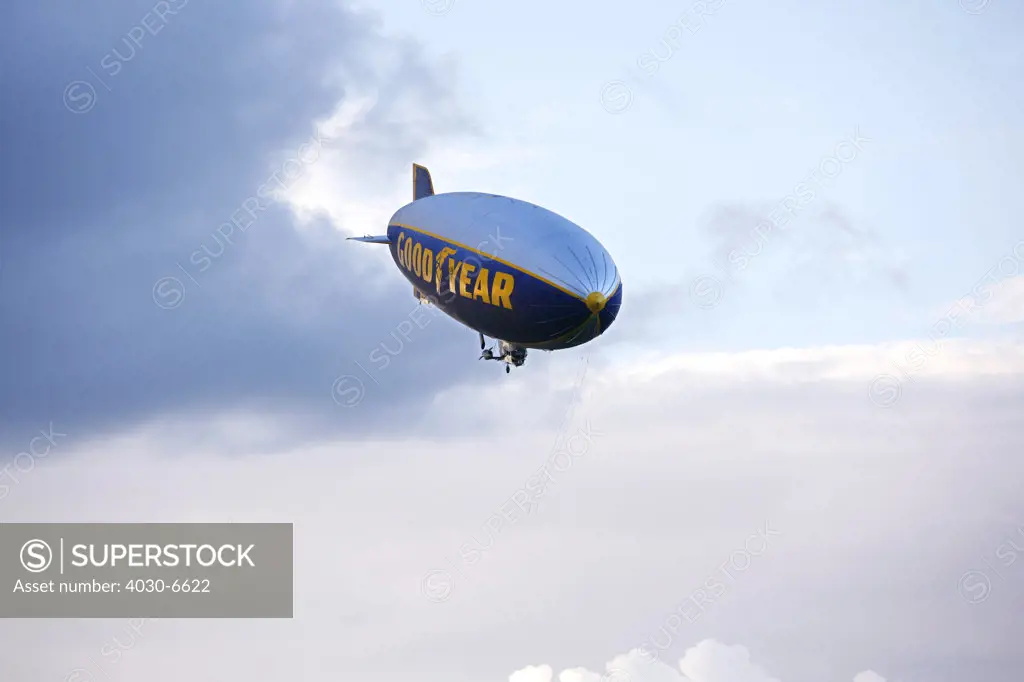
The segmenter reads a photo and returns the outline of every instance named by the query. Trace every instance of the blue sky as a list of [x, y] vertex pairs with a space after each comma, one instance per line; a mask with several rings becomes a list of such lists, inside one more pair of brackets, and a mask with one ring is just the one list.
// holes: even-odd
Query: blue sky
[[[1019, 681], [1024, 564], [1001, 550], [1024, 543], [1020, 448], [1024, 397], [1021, 75], [1023, 8], [1003, 0], [763, 5], [726, 0], [694, 35], [677, 23], [692, 5], [653, 0], [633, 4], [430, 2], [283, 0], [267, 3], [119, 0], [100, 8], [16, 1], [0, 29], [0, 135], [5, 149], [0, 197], [0, 521], [292, 521], [295, 525], [295, 618], [287, 621], [158, 621], [126, 649], [124, 621], [2, 621], [2, 680], [322, 679], [340, 675], [369, 682], [823, 682]], [[611, 251], [624, 278], [624, 308], [606, 335], [575, 351], [535, 355], [511, 375], [480, 361], [474, 333], [416, 303], [385, 249], [344, 241], [345, 235], [379, 234], [409, 195], [411, 163], [429, 166], [437, 191], [494, 191], [541, 204], [588, 228]], [[764, 219], [800, 196], [797, 219], [766, 232]], [[727, 587], [693, 617], [695, 598], [713, 577]], [[815, 169], [838, 173], [808, 201], [805, 184]], [[747, 547], [767, 526], [780, 530], [755, 557]], [[530, 507], [509, 520], [501, 510], [525, 495]]]
[[[632, 292], [705, 272], [713, 246], [700, 224], [718, 204], [776, 204], [844, 139], [858, 130], [872, 141], [809, 209], [836, 203], [856, 228], [870, 233], [876, 264], [905, 272], [906, 289], [893, 288], [884, 278], [840, 273], [817, 300], [777, 301], [766, 289], [793, 267], [792, 246], [769, 244], [742, 290], [714, 320], [688, 317], [684, 336], [710, 345], [820, 343], [848, 340], [873, 341], [916, 334], [934, 306], [958, 297], [1020, 238], [1021, 204], [1015, 188], [1021, 175], [1021, 93], [1016, 84], [1023, 53], [1015, 31], [1022, 10], [1007, 3], [996, 3], [974, 16], [955, 3], [879, 3], [808, 6], [797, 2], [767, 6], [729, 1], [717, 8], [694, 34], [684, 31], [671, 48], [662, 41], [688, 8], [673, 2], [589, 6], [583, 13], [570, 4], [529, 3], [497, 7], [457, 1], [440, 17], [392, 3], [369, 4], [384, 14], [387, 28], [415, 33], [431, 53], [458, 55], [461, 93], [494, 138], [511, 140], [530, 118], [547, 115], [551, 123], [528, 140], [545, 151], [543, 158], [479, 175], [480, 187], [495, 191], [522, 185], [538, 203], [556, 207], [599, 235], [621, 262]], [[626, 111], [612, 116], [601, 107], [601, 88], [615, 79], [625, 81], [633, 99]], [[649, 75], [636, 62], [653, 51], [670, 58]], [[795, 228], [809, 232], [828, 229], [806, 218]], [[446, 188], [443, 168], [436, 169], [437, 182]], [[843, 267], [822, 257], [824, 269]], [[715, 327], [708, 337], [700, 327]]]

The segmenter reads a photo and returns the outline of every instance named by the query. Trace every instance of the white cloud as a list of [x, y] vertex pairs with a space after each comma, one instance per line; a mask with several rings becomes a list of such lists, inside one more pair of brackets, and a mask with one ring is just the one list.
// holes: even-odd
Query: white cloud
[[775, 678], [770, 676], [751, 662], [749, 652], [743, 646], [729, 646], [713, 640], [705, 640], [688, 650], [679, 665], [685, 677], [695, 682], [780, 682]]
[[[659, 661], [652, 661], [637, 649], [616, 657], [607, 663], [605, 672], [596, 672], [581, 668], [565, 669], [558, 677], [558, 682], [781, 682], [778, 678], [770, 675], [751, 661], [749, 651], [741, 645], [728, 645], [713, 639], [706, 639], [687, 650], [677, 670]], [[551, 665], [529, 666], [509, 676], [509, 682], [551, 682], [553, 675]], [[885, 678], [869, 670], [857, 674], [852, 682], [886, 682]]]
[[530, 149], [485, 140], [445, 137], [433, 139], [415, 154], [409, 156], [409, 163], [368, 168], [366, 163], [352, 164], [352, 158], [366, 159], [368, 155], [358, 155], [353, 151], [359, 143], [358, 136], [353, 132], [359, 125], [341, 126], [332, 118], [323, 123], [324, 129], [335, 131], [336, 140], [320, 161], [309, 167], [307, 174], [281, 195], [302, 222], [321, 214], [328, 216], [334, 226], [349, 237], [367, 234], [383, 234], [390, 218], [398, 209], [411, 201], [412, 172], [411, 163], [416, 162], [429, 166], [437, 192], [462, 191], [483, 191], [477, 179], [479, 172], [538, 157], [539, 153]]
[[885, 678], [871, 670], [868, 670], [860, 673], [854, 677], [854, 682], [886, 682]]
[[[480, 173], [522, 163], [544, 156], [531, 142], [532, 129], [486, 136], [455, 127], [462, 118], [439, 93], [395, 71], [397, 65], [388, 55], [395, 48], [383, 45], [366, 67], [376, 73], [372, 83], [384, 83], [370, 88], [346, 87], [346, 97], [333, 113], [314, 124], [331, 140], [315, 162], [306, 166], [302, 175], [276, 196], [290, 206], [301, 224], [319, 216], [326, 216], [336, 229], [347, 235], [383, 234], [393, 213], [412, 200], [412, 161], [430, 168], [436, 191], [488, 191]], [[381, 136], [381, 130], [394, 132], [395, 138]], [[396, 164], [389, 160], [405, 156], [406, 161]], [[545, 125], [540, 119], [532, 125]]]
[[[18, 670], [10, 679], [63, 679], [76, 666], [92, 666], [94, 679], [168, 681], [204, 675], [267, 682], [276, 679], [319, 679], [336, 672], [368, 682], [501, 679], [531, 661], [522, 682], [734, 682], [842, 680], [871, 660], [884, 660], [903, 671], [950, 654], [946, 643], [956, 642], [956, 656], [1019, 662], [1020, 629], [1013, 606], [1024, 593], [1024, 573], [1012, 566], [984, 604], [968, 604], [957, 591], [957, 578], [983, 563], [1011, 530], [1005, 523], [1019, 502], [1022, 391], [1019, 375], [989, 374], [987, 356], [1003, 346], [975, 347], [978, 355], [950, 348], [959, 363], [956, 373], [923, 378], [895, 410], [881, 410], [867, 399], [866, 349], [761, 351], [724, 358], [701, 376], [699, 357], [647, 376], [605, 362], [596, 347], [575, 410], [557, 435], [581, 366], [572, 354], [550, 354], [483, 391], [452, 391], [418, 413], [391, 416], [423, 425], [419, 437], [369, 443], [349, 439], [298, 447], [286, 440], [291, 414], [191, 414], [85, 444], [69, 432], [54, 455], [36, 463], [5, 491], [0, 506], [4, 521], [290, 521], [296, 524], [294, 621], [157, 621], [115, 664], [97, 652], [126, 626], [123, 621], [0, 621], [0, 669]], [[423, 595], [425, 574], [440, 568], [455, 577], [450, 599], [434, 604]], [[659, 661], [684, 660], [684, 667], [619, 656], [601, 672], [602, 653], [655, 643]], [[779, 532], [753, 561], [740, 554], [766, 522]], [[558, 452], [589, 420], [598, 434], [566, 460]], [[803, 373], [815, 381], [788, 382], [786, 367], [809, 358], [826, 359]], [[531, 479], [547, 481], [518, 512], [514, 501]], [[632, 681], [616, 679], [614, 670], [639, 666]], [[752, 664], [743, 649], [704, 641], [742, 643], [756, 655]]]
[[[553, 675], [553, 671], [551, 667], [547, 665], [529, 666], [515, 672], [509, 676], [509, 682], [551, 682]], [[567, 682], [565, 681], [560, 678], [560, 682]]]
[[868, 382], [880, 374], [951, 379], [984, 376], [1011, 376], [1024, 373], [1024, 344], [1011, 339], [975, 340], [938, 337], [934, 339], [913, 339], [872, 344], [754, 349], [741, 351], [651, 352], [625, 363], [616, 363], [615, 371], [605, 375], [605, 380], [619, 383], [646, 382], [669, 375], [686, 376], [689, 380], [716, 381], [756, 380], [794, 384], [823, 381]]
[[[387, 174], [380, 168], [367, 168], [367, 164], [372, 164], [373, 154], [363, 155], [359, 148], [367, 144], [361, 131], [366, 125], [367, 115], [378, 106], [378, 93], [371, 92], [364, 94], [350, 94], [332, 115], [316, 124], [330, 140], [317, 162], [306, 169], [306, 173], [277, 196], [292, 208], [300, 224], [325, 214], [334, 226], [347, 235], [381, 234], [394, 210], [402, 203], [400, 198], [411, 183], [398, 183], [394, 168]], [[357, 167], [351, 160], [356, 158], [361, 159]]]

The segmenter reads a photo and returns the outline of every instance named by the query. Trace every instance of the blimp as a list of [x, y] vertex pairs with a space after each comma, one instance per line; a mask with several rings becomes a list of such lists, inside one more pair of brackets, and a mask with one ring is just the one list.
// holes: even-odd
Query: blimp
[[[609, 253], [595, 237], [575, 223], [543, 207], [505, 196], [475, 192], [435, 193], [430, 171], [422, 165], [412, 164], [412, 202], [400, 208], [389, 220], [386, 235], [348, 238], [360, 242], [388, 245], [395, 264], [412, 286], [414, 296], [421, 304], [432, 305], [478, 334], [482, 359], [504, 362], [506, 373], [525, 364], [528, 350], [555, 351], [576, 347], [594, 340], [608, 330], [618, 315], [622, 299], [621, 274]], [[487, 348], [488, 337], [497, 343]]]

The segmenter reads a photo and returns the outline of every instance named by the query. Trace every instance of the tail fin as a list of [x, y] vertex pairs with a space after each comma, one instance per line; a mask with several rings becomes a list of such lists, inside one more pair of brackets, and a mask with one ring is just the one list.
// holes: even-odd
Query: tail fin
[[413, 201], [426, 197], [433, 196], [434, 192], [431, 176], [427, 168], [414, 163], [413, 166]]

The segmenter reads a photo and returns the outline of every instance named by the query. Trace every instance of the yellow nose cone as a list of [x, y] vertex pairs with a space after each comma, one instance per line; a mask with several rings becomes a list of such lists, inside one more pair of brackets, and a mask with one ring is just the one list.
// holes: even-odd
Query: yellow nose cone
[[607, 302], [607, 300], [605, 296], [599, 292], [591, 292], [586, 299], [586, 305], [591, 312], [596, 314], [603, 310]]

